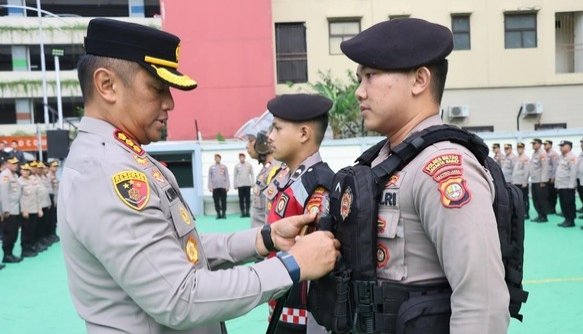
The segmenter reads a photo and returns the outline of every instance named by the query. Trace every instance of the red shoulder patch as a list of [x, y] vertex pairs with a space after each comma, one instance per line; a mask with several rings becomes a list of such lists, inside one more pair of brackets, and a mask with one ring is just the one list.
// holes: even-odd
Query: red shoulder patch
[[471, 193], [470, 193], [465, 180], [461, 177], [451, 177], [446, 179], [439, 183], [439, 190], [441, 194], [441, 201], [443, 206], [449, 208], [459, 208], [470, 202], [471, 198]]

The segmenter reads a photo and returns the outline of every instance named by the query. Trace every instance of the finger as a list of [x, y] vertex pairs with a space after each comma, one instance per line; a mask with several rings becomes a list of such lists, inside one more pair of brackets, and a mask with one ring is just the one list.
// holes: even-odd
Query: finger
[[298, 227], [301, 227], [308, 224], [313, 222], [314, 221], [316, 217], [316, 213], [308, 213], [306, 214], [289, 217], [290, 223], [291, 223]]
[[336, 249], [340, 249], [341, 244], [340, 243], [337, 239], [334, 239], [333, 243], [335, 248]]

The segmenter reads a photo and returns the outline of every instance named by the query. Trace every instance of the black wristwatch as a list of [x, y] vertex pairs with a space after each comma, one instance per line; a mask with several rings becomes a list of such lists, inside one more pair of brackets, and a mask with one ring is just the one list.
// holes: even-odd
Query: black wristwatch
[[273, 251], [277, 251], [277, 250], [271, 237], [271, 228], [270, 224], [266, 224], [262, 227], [261, 232], [261, 234], [263, 242], [267, 250], [271, 252]]

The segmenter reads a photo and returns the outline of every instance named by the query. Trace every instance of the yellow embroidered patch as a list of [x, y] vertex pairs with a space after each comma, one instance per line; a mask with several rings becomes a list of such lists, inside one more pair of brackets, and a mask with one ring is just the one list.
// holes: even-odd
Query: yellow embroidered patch
[[116, 139], [124, 145], [131, 149], [133, 151], [140, 156], [144, 154], [144, 150], [138, 144], [122, 131], [117, 129], [114, 133], [114, 138]]
[[191, 220], [187, 210], [183, 207], [180, 207], [180, 213], [181, 217], [186, 224], [189, 225], [191, 224]]
[[150, 188], [145, 174], [141, 172], [133, 170], [128, 170], [117, 173], [112, 176], [112, 180], [114, 187], [116, 193], [123, 203], [135, 210], [142, 210], [148, 202], [150, 193]]
[[189, 236], [186, 246], [186, 254], [189, 261], [194, 264], [198, 263], [199, 257], [196, 240], [191, 236]]

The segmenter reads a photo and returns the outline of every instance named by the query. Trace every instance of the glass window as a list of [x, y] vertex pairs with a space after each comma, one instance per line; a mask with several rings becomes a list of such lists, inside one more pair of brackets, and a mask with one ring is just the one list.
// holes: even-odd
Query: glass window
[[17, 120], [16, 117], [16, 108], [15, 99], [12, 99], [0, 98], [0, 124], [15, 124]]
[[[64, 118], [71, 117], [81, 117], [84, 104], [81, 96], [74, 97], [68, 96], [63, 96], [61, 100]], [[44, 111], [42, 98], [33, 98], [33, 104], [34, 116], [35, 122], [44, 123]], [[57, 97], [48, 97], [49, 113], [49, 123], [56, 123], [58, 118], [57, 101]]]
[[294, 83], [303, 83], [308, 81], [307, 68], [306, 35], [305, 23], [276, 23], [275, 27], [277, 74], [277, 83], [284, 83], [291, 82]]
[[528, 13], [526, 14], [505, 14], [505, 48], [509, 49], [514, 48], [533, 48], [537, 47], [537, 30], [536, 13]]
[[[128, 0], [85, 0], [81, 1], [61, 0], [42, 0], [42, 9], [51, 12], [60, 16], [102, 17], [129, 17], [129, 7]], [[32, 7], [36, 8], [36, 0], [26, 0], [26, 6]], [[26, 16], [37, 16], [37, 13], [32, 11], [28, 11]]]
[[454, 45], [454, 50], [471, 50], [470, 37], [470, 19], [469, 15], [452, 15], [452, 29]]
[[338, 54], [342, 54], [340, 47], [340, 43], [353, 37], [360, 32], [360, 20], [346, 20], [342, 21], [329, 21], [329, 51], [331, 55]]
[[[54, 57], [52, 53], [53, 49], [63, 50], [63, 56], [59, 57], [60, 70], [75, 70], [77, 66], [77, 62], [81, 55], [85, 54], [82, 44], [52, 45], [44, 45], [46, 70], [51, 71], [55, 71], [55, 66]], [[31, 71], [41, 71], [40, 47], [38, 44], [29, 46], [30, 53]]]
[[12, 53], [11, 46], [7, 45], [0, 45], [0, 71], [11, 71], [13, 70], [12, 61]]

